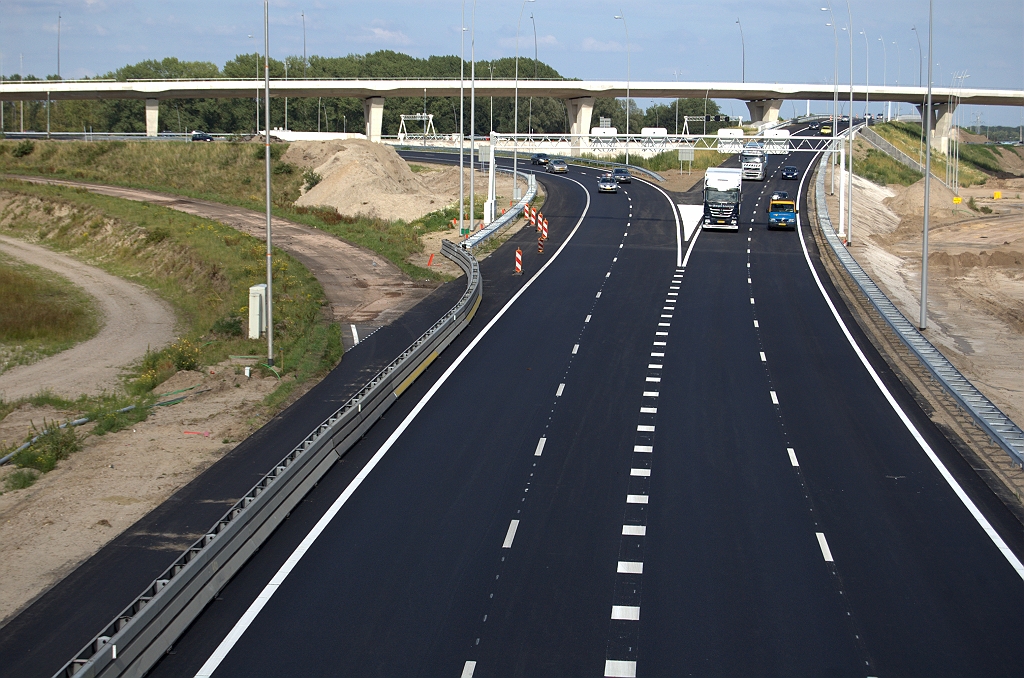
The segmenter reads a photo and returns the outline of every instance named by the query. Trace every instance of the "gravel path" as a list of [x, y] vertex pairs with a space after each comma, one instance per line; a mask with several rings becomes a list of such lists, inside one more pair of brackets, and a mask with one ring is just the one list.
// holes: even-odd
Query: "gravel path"
[[68, 398], [75, 398], [82, 394], [96, 394], [117, 389], [120, 384], [119, 377], [122, 369], [143, 356], [148, 348], [159, 349], [173, 340], [175, 317], [170, 305], [140, 286], [43, 247], [0, 235], [0, 251], [36, 266], [57, 272], [95, 298], [102, 315], [102, 328], [95, 337], [58, 354], [30, 365], [18, 366], [0, 375], [0, 398], [10, 401], [46, 390]]

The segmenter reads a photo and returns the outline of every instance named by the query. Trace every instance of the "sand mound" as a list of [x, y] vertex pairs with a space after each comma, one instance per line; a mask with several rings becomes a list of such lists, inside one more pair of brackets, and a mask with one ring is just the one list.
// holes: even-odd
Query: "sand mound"
[[[886, 204], [896, 213], [903, 216], [924, 216], [924, 181], [923, 179], [905, 188], [893, 186], [888, 187], [895, 192], [895, 196], [889, 199]], [[958, 217], [954, 214], [953, 192], [947, 187], [938, 181], [931, 181], [930, 193], [931, 213], [933, 218], [944, 219], [953, 219]]]

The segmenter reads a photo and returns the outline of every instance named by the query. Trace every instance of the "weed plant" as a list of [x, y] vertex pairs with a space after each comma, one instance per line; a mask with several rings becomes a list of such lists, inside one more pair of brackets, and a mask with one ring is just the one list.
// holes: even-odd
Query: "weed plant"
[[5, 486], [8, 491], [12, 491], [16, 490], [25, 489], [31, 486], [38, 478], [38, 473], [30, 469], [17, 469], [6, 477], [5, 482]]
[[29, 468], [44, 473], [51, 471], [57, 463], [79, 450], [81, 446], [79, 438], [73, 426], [68, 426], [61, 428], [57, 421], [48, 422], [44, 418], [42, 428], [38, 429], [33, 425], [33, 437], [38, 436], [36, 442], [13, 456], [12, 460], [19, 468]]

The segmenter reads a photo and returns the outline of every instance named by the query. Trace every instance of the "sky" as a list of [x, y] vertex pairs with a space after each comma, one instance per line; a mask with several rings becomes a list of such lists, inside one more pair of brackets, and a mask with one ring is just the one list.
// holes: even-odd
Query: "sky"
[[[537, 0], [525, 3], [519, 39], [520, 55], [533, 54], [535, 21], [538, 57], [569, 78], [626, 80], [628, 57], [630, 80], [739, 81], [745, 66], [746, 82], [833, 82], [835, 42], [824, 0], [717, 0], [713, 3], [684, 0], [632, 0], [626, 3], [604, 0]], [[102, 74], [130, 63], [173, 56], [183, 60], [211, 61], [220, 66], [237, 54], [263, 48], [263, 3], [258, 0], [178, 0], [170, 3], [147, 0], [0, 0], [0, 51], [3, 73], [56, 74], [59, 14], [61, 77], [72, 78]], [[378, 0], [374, 2], [329, 2], [325, 0], [272, 0], [270, 6], [271, 56], [302, 55], [304, 13], [307, 54], [335, 56], [389, 49], [420, 57], [460, 53], [460, 20], [465, 6], [465, 27], [473, 28], [473, 3], [450, 0]], [[934, 0], [934, 83], [948, 86], [955, 73], [966, 73], [965, 87], [1024, 89], [1024, 3], [1020, 0]], [[887, 83], [918, 84], [919, 65], [927, 60], [928, 0], [851, 0], [854, 82]], [[524, 3], [517, 0], [476, 0], [475, 51], [478, 60], [515, 55], [517, 23]], [[1024, 114], [1020, 108], [963, 106], [962, 124], [1020, 125]], [[850, 82], [850, 35], [846, 1], [831, 0], [839, 31], [839, 85]], [[742, 102], [722, 100], [723, 112], [747, 115]], [[783, 116], [805, 113], [805, 102], [785, 103]], [[470, 58], [472, 33], [466, 33], [465, 55]], [[814, 103], [811, 111], [824, 112], [826, 103]], [[920, 32], [923, 57], [919, 57], [916, 27]], [[624, 8], [626, 23], [615, 18]]]

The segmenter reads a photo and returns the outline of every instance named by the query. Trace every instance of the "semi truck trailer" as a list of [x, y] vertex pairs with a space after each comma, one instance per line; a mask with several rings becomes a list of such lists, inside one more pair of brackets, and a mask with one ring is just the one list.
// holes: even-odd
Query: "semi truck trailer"
[[730, 230], [739, 231], [740, 211], [743, 171], [735, 168], [708, 168], [706, 172], [703, 195], [704, 199], [704, 213], [702, 222], [704, 228]]

